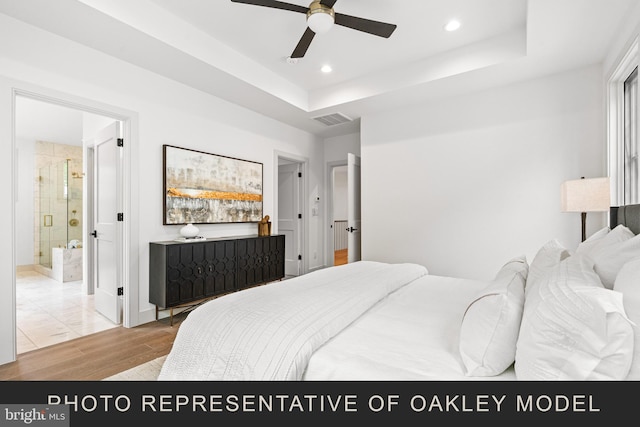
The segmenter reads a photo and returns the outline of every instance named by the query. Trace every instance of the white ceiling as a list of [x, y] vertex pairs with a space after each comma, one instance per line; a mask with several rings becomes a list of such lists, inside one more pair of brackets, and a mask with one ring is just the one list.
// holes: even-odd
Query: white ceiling
[[[636, 0], [339, 0], [334, 5], [335, 12], [396, 24], [397, 30], [387, 39], [335, 25], [329, 33], [315, 37], [305, 57], [292, 65], [287, 60], [306, 27], [305, 14], [220, 0], [0, 0], [0, 12], [107, 53], [299, 128], [325, 137], [357, 130], [359, 117], [388, 109], [402, 108], [425, 100], [478, 90], [601, 62], [624, 19], [637, 4]], [[317, 122], [314, 117], [338, 112], [355, 120], [351, 123], [330, 127]], [[452, 17], [461, 21], [462, 27], [453, 34], [442, 28]], [[323, 64], [330, 64], [334, 71], [329, 75], [319, 71]], [[294, 4], [307, 7], [311, 0], [288, 0]]]

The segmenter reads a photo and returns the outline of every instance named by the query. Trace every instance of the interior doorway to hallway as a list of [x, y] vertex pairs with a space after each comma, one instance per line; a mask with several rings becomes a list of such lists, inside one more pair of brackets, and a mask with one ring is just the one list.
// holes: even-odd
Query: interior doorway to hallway
[[348, 235], [347, 228], [348, 224], [347, 217], [348, 208], [347, 181], [347, 164], [333, 167], [331, 180], [332, 186], [332, 217], [331, 229], [333, 230], [333, 261], [334, 265], [348, 264]]
[[360, 174], [360, 157], [349, 152], [346, 160], [327, 163], [327, 186], [328, 206], [327, 213], [328, 217], [327, 252], [328, 265], [341, 265], [361, 260], [361, 243]]

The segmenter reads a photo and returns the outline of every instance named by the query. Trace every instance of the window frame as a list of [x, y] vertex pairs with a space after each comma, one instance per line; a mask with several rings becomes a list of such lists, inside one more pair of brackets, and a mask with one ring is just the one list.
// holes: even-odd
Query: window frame
[[[611, 206], [619, 206], [625, 204], [625, 83], [628, 78], [640, 64], [639, 41], [637, 37], [620, 61], [609, 79], [607, 87], [608, 105], [607, 110], [608, 116], [607, 120], [608, 130], [608, 173], [611, 184]], [[636, 124], [640, 126], [640, 118], [636, 115]], [[636, 105], [636, 114], [640, 109], [640, 105]]]
[[[625, 135], [625, 140], [623, 156], [624, 158], [624, 169], [623, 173], [624, 177], [624, 204], [637, 204], [639, 196], [638, 183], [638, 139], [637, 135], [638, 127], [638, 67], [636, 67], [627, 78], [624, 83], [624, 87], [625, 109], [624, 113]], [[632, 116], [632, 120], [628, 120], [628, 116]]]

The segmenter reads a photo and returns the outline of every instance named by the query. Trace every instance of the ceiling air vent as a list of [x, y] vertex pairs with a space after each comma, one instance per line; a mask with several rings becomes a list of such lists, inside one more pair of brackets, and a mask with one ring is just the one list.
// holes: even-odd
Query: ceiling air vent
[[326, 115], [315, 117], [313, 119], [327, 126], [331, 126], [346, 123], [352, 121], [352, 119], [340, 113], [334, 113]]

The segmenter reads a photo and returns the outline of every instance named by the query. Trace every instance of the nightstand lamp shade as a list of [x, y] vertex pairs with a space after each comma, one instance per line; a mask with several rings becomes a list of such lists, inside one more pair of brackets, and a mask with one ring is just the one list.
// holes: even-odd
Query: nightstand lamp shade
[[610, 210], [610, 184], [608, 176], [602, 178], [582, 179], [566, 181], [561, 185], [561, 206], [562, 212], [580, 212], [582, 219], [582, 241], [586, 240], [586, 212], [604, 212]]

